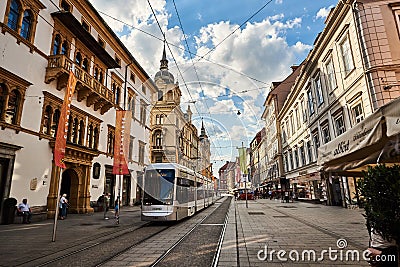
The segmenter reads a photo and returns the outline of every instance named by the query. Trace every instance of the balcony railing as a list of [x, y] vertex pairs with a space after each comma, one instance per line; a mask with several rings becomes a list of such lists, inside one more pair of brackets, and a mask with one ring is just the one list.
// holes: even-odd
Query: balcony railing
[[[101, 114], [102, 114], [109, 110], [115, 104], [115, 97], [113, 92], [80, 67], [75, 65], [74, 70], [74, 74], [78, 81], [77, 87], [78, 95], [78, 101], [81, 101], [86, 98], [88, 106], [94, 105], [95, 110], [101, 109]], [[58, 89], [60, 90], [66, 86], [67, 79], [69, 72], [74, 64], [75, 63], [64, 55], [51, 55], [48, 60], [48, 65], [46, 69], [45, 83], [49, 83], [58, 78]]]

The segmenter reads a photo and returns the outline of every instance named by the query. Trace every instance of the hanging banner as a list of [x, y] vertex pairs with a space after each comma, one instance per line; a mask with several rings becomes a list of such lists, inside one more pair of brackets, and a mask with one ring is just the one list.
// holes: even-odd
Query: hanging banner
[[74, 93], [77, 80], [72, 71], [70, 71], [66, 90], [62, 108], [58, 124], [57, 132], [54, 151], [54, 157], [55, 165], [61, 168], [65, 169], [66, 167], [64, 162], [66, 143], [67, 136], [69, 124], [69, 120], [72, 97]]
[[127, 160], [129, 153], [130, 132], [131, 116], [132, 112], [123, 110], [117, 110], [116, 113], [115, 139], [114, 144], [114, 153], [113, 174], [122, 175], [129, 174], [128, 164], [127, 166], [128, 160]]
[[246, 148], [244, 147], [240, 147], [242, 148], [238, 148], [239, 152], [239, 156], [240, 168], [243, 175], [249, 174], [248, 173], [246, 163]]

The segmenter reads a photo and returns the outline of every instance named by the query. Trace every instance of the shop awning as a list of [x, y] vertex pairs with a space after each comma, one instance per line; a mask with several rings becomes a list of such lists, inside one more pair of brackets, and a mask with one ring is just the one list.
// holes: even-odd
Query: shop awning
[[322, 167], [322, 170], [335, 172], [354, 170], [357, 168], [358, 173], [362, 168], [361, 167], [366, 165], [387, 162], [399, 162], [400, 152], [400, 98], [399, 98], [380, 108], [370, 116], [341, 135], [318, 149], [318, 165]]

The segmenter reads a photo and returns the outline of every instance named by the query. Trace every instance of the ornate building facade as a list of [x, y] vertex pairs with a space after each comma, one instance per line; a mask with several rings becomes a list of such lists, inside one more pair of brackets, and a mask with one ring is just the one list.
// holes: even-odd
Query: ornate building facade
[[206, 170], [211, 168], [210, 159], [210, 144], [203, 125], [202, 125], [200, 137], [197, 129], [192, 123], [192, 112], [189, 105], [185, 113], [181, 108], [181, 91], [178, 84], [174, 80], [174, 76], [168, 71], [168, 61], [166, 57], [165, 46], [160, 64], [160, 70], [155, 74], [154, 81], [159, 91], [158, 97], [155, 101], [151, 110], [151, 124], [150, 157], [151, 162], [156, 163], [168, 162], [177, 163], [202, 173]]
[[[36, 210], [48, 211], [48, 216], [53, 216], [57, 205], [58, 184], [61, 184], [61, 193], [67, 193], [71, 206], [70, 211], [80, 213], [93, 211], [91, 205], [106, 191], [114, 198], [120, 193], [124, 205], [131, 205], [136, 199], [136, 177], [149, 162], [147, 144], [149, 138], [148, 123], [148, 107], [156, 90], [154, 84], [148, 75], [88, 1], [60, 0], [57, 5], [48, 0], [7, 0], [0, 3], [0, 26], [1, 30], [0, 47], [2, 54], [0, 61], [0, 201], [12, 197], [20, 201], [23, 197], [28, 198], [31, 206]], [[116, 112], [120, 109], [131, 109], [133, 115], [128, 159], [131, 175], [127, 175], [120, 182], [112, 173]], [[62, 172], [54, 166], [53, 151], [62, 103], [70, 69], [78, 80], [72, 101], [67, 140], [65, 163], [67, 167]]]

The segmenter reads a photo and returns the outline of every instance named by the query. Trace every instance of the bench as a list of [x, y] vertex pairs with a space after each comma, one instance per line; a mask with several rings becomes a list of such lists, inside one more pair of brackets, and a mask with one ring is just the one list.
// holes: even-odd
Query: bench
[[[42, 221], [47, 220], [47, 207], [45, 206], [34, 206], [36, 207], [31, 207], [32, 215], [31, 223], [32, 222], [38, 222]], [[22, 224], [23, 222], [23, 217], [21, 214], [20, 215], [16, 209], [15, 213], [16, 212], [14, 219], [14, 224]]]

